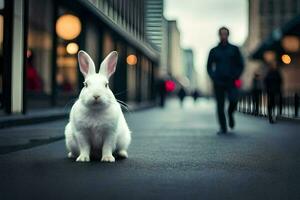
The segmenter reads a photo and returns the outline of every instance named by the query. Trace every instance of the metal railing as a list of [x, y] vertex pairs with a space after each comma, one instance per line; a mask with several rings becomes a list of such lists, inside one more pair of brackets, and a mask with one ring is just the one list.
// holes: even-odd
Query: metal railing
[[[252, 93], [244, 93], [240, 98], [237, 109], [241, 112], [248, 114], [260, 116], [267, 116], [268, 114], [268, 95], [266, 92], [262, 92], [256, 95]], [[275, 111], [277, 116], [285, 117], [290, 118], [299, 118], [299, 103], [300, 99], [299, 97], [300, 92], [288, 92], [283, 95], [279, 95], [275, 104]]]

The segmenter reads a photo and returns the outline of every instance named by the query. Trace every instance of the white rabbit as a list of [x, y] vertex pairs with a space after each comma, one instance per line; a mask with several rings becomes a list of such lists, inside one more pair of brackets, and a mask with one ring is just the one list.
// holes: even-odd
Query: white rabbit
[[79, 51], [78, 58], [80, 69], [85, 78], [84, 85], [80, 93], [79, 98], [72, 107], [70, 114], [69, 123], [66, 125], [65, 130], [66, 145], [68, 152], [68, 157], [70, 158], [74, 157], [78, 162], [90, 162], [90, 156], [101, 157], [101, 161], [106, 162], [115, 162], [114, 153], [123, 158], [128, 158], [127, 150], [131, 140], [131, 133], [126, 122], [120, 106], [109, 87], [108, 84], [109, 77], [115, 72], [118, 56], [116, 51], [111, 52], [104, 60], [101, 64], [99, 73], [96, 73], [94, 63], [88, 54], [83, 51]]

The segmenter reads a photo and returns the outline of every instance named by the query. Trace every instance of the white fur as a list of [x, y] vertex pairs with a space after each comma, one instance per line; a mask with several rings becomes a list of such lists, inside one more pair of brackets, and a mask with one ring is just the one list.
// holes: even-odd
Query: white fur
[[[119, 103], [118, 103], [110, 89], [106, 87], [109, 78], [115, 71], [118, 56], [116, 52], [111, 52], [101, 64], [100, 72], [96, 74], [94, 63], [87, 53], [81, 50], [78, 54], [78, 58], [81, 72], [85, 77], [85, 81], [88, 87], [83, 87], [80, 93], [79, 99], [75, 103], [71, 109], [69, 121], [65, 128], [66, 145], [69, 158], [76, 158], [76, 161], [85, 162], [90, 162], [90, 156], [97, 157], [101, 157], [101, 161], [106, 162], [114, 162], [115, 160], [113, 153], [116, 153], [119, 157], [128, 158], [127, 150], [131, 140], [131, 133], [126, 122]], [[95, 99], [97, 95], [99, 98]]]

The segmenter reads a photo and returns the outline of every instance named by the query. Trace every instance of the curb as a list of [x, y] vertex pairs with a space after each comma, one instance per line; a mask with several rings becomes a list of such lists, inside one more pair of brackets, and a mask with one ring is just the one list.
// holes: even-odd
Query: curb
[[300, 118], [298, 117], [293, 117], [283, 116], [279, 116], [276, 118], [284, 121], [289, 121], [300, 122]]
[[[300, 117], [293, 117], [284, 115], [280, 115], [276, 117], [276, 121], [277, 120], [287, 121], [300, 122]], [[239, 113], [249, 116], [260, 118], [267, 118], [267, 115], [261, 115], [263, 114], [255, 115], [253, 114], [240, 111], [238, 111]]]
[[0, 117], [0, 129], [11, 127], [26, 125], [34, 124], [57, 120], [67, 118], [67, 117], [69, 113], [68, 111], [59, 112], [57, 113], [47, 113], [47, 111], [43, 112], [45, 113], [35, 114], [16, 115], [4, 117]]
[[[64, 109], [66, 108], [62, 108], [60, 109], [56, 109], [55, 111], [47, 109], [48, 110], [41, 111], [34, 113], [25, 114], [25, 115], [20, 114], [0, 117], [0, 129], [11, 127], [26, 125], [36, 124], [41, 123], [59, 120], [62, 119], [66, 119], [69, 115], [69, 110]], [[133, 105], [129, 105], [129, 110], [123, 110], [124, 113], [129, 112], [136, 112], [155, 107], [157, 105], [153, 102], [147, 102], [149, 103], [144, 103]]]

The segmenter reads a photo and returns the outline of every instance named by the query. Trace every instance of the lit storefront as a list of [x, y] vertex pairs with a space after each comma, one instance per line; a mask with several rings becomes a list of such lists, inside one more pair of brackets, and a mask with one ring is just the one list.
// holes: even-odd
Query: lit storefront
[[[4, 94], [3, 89], [4, 69], [9, 67], [1, 67], [0, 82], [1, 102], [1, 109], [6, 113], [16, 113], [21, 112], [25, 113], [32, 110], [55, 107], [64, 107], [72, 105], [76, 99], [82, 86], [83, 78], [78, 69], [77, 56], [77, 52], [82, 49], [89, 53], [94, 61], [98, 71], [101, 62], [106, 55], [113, 50], [117, 50], [119, 54], [119, 58], [116, 72], [110, 82], [110, 86], [118, 99], [122, 101], [138, 103], [144, 101], [152, 101], [153, 99], [155, 72], [158, 62], [159, 55], [144, 39], [142, 27], [134, 17], [138, 17], [141, 12], [134, 15], [126, 16], [121, 11], [127, 7], [132, 6], [133, 1], [112, 1], [101, 0], [97, 1], [77, 0], [71, 2], [67, 0], [58, 1], [48, 0], [22, 0], [20, 5], [24, 12], [24, 22], [23, 27], [24, 39], [23, 54], [24, 58], [22, 62], [24, 66], [22, 71], [23, 81], [21, 94], [22, 96], [19, 110], [14, 110], [10, 104], [13, 100], [12, 95], [7, 92], [8, 98], [3, 99]], [[0, 54], [2, 63], [3, 52], [2, 44], [5, 28], [0, 31]], [[3, 21], [4, 13], [0, 2], [0, 26], [3, 26]], [[13, 51], [12, 45], [7, 45], [7, 51]], [[136, 5], [142, 7], [141, 2], [135, 0]], [[13, 77], [8, 85], [14, 83]], [[5, 103], [7, 104], [7, 109], [4, 111]], [[10, 71], [7, 76], [12, 76]], [[17, 2], [13, 1], [12, 5]], [[7, 66], [11, 65], [7, 62]]]
[[292, 93], [296, 93], [300, 91], [300, 58], [299, 54], [300, 50], [300, 17], [298, 16], [290, 21], [286, 24], [279, 28], [273, 31], [270, 37], [263, 41], [263, 42], [252, 55], [253, 58], [261, 60], [267, 63], [275, 60], [280, 68], [283, 78], [283, 91], [285, 95], [289, 95]]

